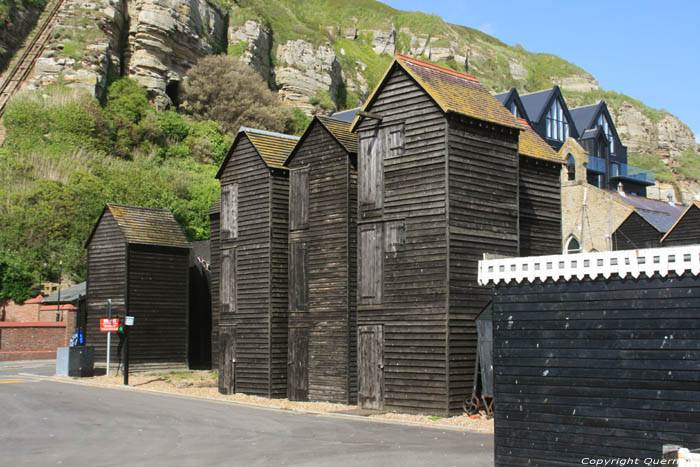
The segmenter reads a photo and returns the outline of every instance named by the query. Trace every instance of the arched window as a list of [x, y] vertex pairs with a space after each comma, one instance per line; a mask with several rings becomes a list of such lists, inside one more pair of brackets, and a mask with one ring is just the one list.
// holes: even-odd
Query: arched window
[[571, 181], [575, 180], [575, 158], [570, 153], [567, 158], [567, 166], [568, 180]]
[[580, 244], [578, 240], [575, 236], [571, 235], [567, 241], [565, 249], [567, 254], [572, 254], [581, 253], [582, 249]]

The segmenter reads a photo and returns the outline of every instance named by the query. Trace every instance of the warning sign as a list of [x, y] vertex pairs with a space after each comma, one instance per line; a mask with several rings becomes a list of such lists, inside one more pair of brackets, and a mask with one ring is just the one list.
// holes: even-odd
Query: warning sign
[[118, 332], [119, 328], [119, 318], [114, 318], [110, 319], [107, 318], [100, 319], [100, 332]]

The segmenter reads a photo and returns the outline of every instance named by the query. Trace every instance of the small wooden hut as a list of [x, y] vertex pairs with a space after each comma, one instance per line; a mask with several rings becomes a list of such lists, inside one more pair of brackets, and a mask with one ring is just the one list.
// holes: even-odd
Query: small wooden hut
[[471, 394], [477, 337], [474, 319], [490, 299], [491, 291], [477, 285], [477, 262], [486, 253], [514, 256], [518, 254], [518, 143], [522, 125], [474, 77], [397, 54], [381, 82], [352, 123], [358, 135], [358, 401], [363, 407], [393, 409], [443, 415], [461, 412], [464, 399]]
[[661, 240], [661, 245], [665, 247], [672, 246], [676, 246], [700, 244], [700, 200], [694, 200], [668, 231]]
[[[87, 322], [86, 343], [95, 347], [95, 361], [106, 361], [106, 334], [99, 331], [99, 320], [108, 316], [108, 299], [112, 299], [112, 316], [134, 316], [135, 322], [129, 336], [130, 367], [138, 369], [187, 366], [188, 350], [188, 282], [189, 244], [171, 212], [166, 210], [114, 204], [108, 204], [103, 210], [86, 243], [88, 256], [87, 291]], [[111, 354], [114, 362], [119, 359], [118, 348], [119, 337], [113, 336]]]
[[518, 119], [523, 129], [519, 136], [519, 239], [520, 256], [561, 254], [562, 230], [561, 220], [562, 216], [560, 179], [564, 160], [532, 128], [525, 119]]
[[287, 260], [288, 238], [288, 170], [283, 165], [299, 138], [281, 134], [242, 127], [216, 176], [221, 185], [218, 267], [219, 291], [218, 346], [220, 389], [223, 393], [239, 392], [267, 397], [287, 397]]
[[289, 398], [293, 400], [309, 400], [353, 403], [356, 399], [356, 281], [357, 151], [356, 136], [350, 132], [350, 122], [326, 117], [315, 117], [284, 165], [290, 169], [290, 193], [289, 226], [289, 369], [288, 378]]

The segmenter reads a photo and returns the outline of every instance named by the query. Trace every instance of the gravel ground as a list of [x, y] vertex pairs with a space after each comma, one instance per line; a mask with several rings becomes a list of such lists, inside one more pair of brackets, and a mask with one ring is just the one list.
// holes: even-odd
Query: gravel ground
[[[143, 388], [152, 390], [241, 402], [296, 411], [318, 412], [323, 413], [346, 412], [357, 410], [357, 406], [322, 402], [310, 402], [290, 401], [286, 399], [270, 399], [243, 394], [223, 395], [218, 392], [216, 373], [211, 371], [179, 371], [173, 372], [138, 373], [129, 375], [130, 386], [137, 389]], [[427, 425], [445, 425], [464, 428], [473, 431], [485, 433], [493, 433], [493, 420], [482, 415], [478, 418], [470, 418], [467, 414], [451, 417], [442, 417], [405, 414], [389, 412], [369, 415], [373, 419], [380, 419], [404, 422], [419, 423]], [[99, 385], [123, 385], [123, 376], [98, 376], [90, 378], [80, 378], [81, 382]]]

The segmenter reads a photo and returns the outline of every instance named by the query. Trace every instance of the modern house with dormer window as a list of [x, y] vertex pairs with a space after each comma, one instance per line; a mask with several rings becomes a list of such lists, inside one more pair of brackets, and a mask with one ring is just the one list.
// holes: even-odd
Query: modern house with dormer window
[[[639, 168], [627, 164], [627, 148], [623, 145], [605, 101], [601, 101], [595, 104], [569, 110], [558, 85], [553, 88], [528, 94], [519, 95], [515, 88], [495, 96], [515, 117], [526, 119], [532, 128], [555, 150], [559, 150], [568, 137], [575, 139], [588, 154], [586, 179], [589, 184], [602, 189], [616, 190], [621, 182], [624, 191], [633, 195], [646, 196], [646, 187], [655, 184], [654, 172]], [[568, 168], [572, 170], [575, 164], [569, 159]], [[570, 180], [573, 180], [573, 172], [569, 169]]]

